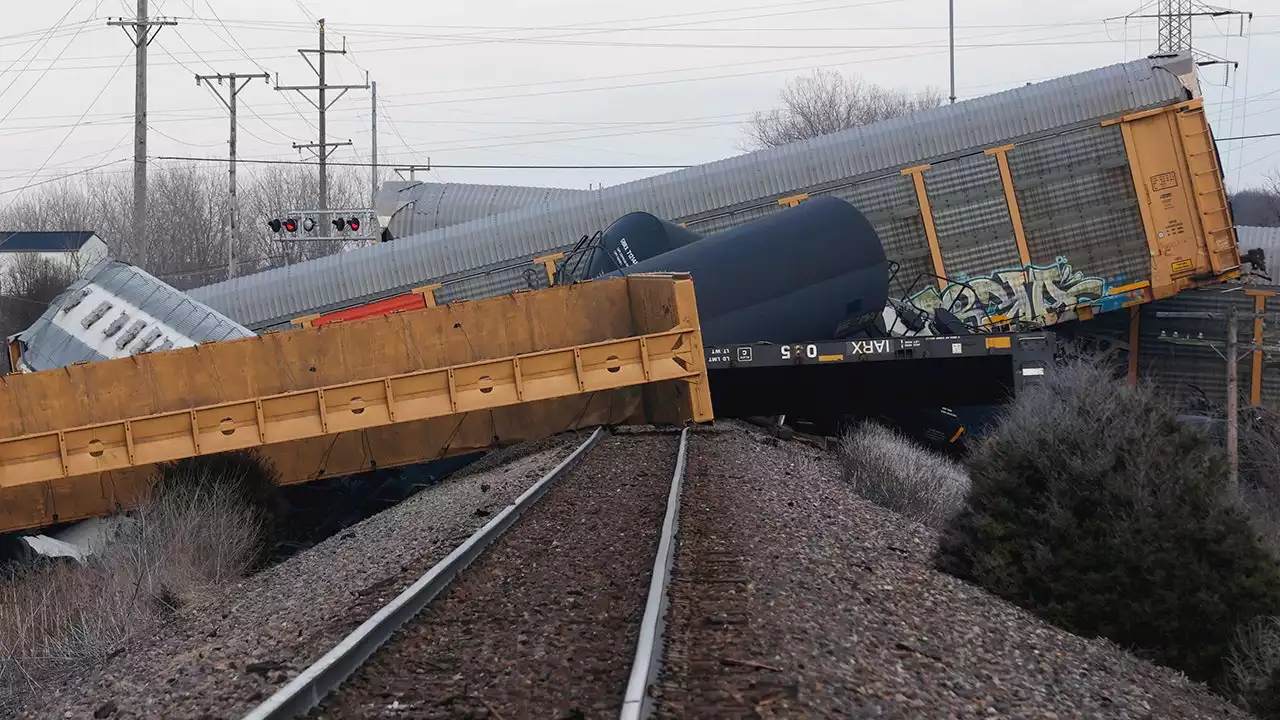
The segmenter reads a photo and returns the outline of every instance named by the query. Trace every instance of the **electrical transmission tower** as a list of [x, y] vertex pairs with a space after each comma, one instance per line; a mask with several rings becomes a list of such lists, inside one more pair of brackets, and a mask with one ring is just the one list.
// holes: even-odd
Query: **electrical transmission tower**
[[[326, 215], [329, 208], [328, 195], [327, 161], [332, 151], [338, 147], [352, 144], [350, 140], [342, 142], [329, 142], [327, 136], [326, 113], [349, 89], [369, 89], [369, 82], [362, 85], [334, 85], [326, 83], [326, 57], [330, 54], [346, 55], [345, 37], [341, 51], [328, 49], [325, 40], [325, 21], [322, 17], [318, 22], [319, 35], [318, 46], [314, 49], [298, 49], [318, 77], [318, 83], [314, 85], [281, 86], [277, 76], [276, 91], [298, 91], [318, 112], [318, 141], [313, 143], [294, 143], [293, 147], [300, 151], [304, 149], [312, 150], [318, 159], [319, 169], [319, 211], [322, 216]], [[327, 93], [332, 90], [339, 91], [335, 97], [329, 98]], [[317, 98], [313, 99], [307, 92], [317, 90]], [[321, 223], [321, 228], [327, 235], [327, 224]], [[310, 54], [317, 55], [316, 62], [311, 62]]]
[[122, 27], [135, 46], [136, 54], [134, 168], [133, 229], [139, 264], [145, 266], [149, 258], [149, 241], [146, 222], [148, 208], [147, 201], [147, 49], [161, 27], [176, 25], [176, 21], [162, 18], [150, 19], [148, 15], [148, 0], [137, 0], [137, 13], [134, 19], [119, 18], [108, 21], [108, 25]]
[[1192, 49], [1192, 14], [1198, 4], [1195, 0], [1159, 0], [1158, 16], [1158, 26], [1159, 38], [1157, 51], [1161, 53], [1173, 53]]
[[[1212, 5], [1196, 0], [1151, 0], [1136, 11], [1127, 15], [1126, 19], [1156, 18], [1158, 25], [1158, 42], [1157, 53], [1162, 54], [1190, 51], [1200, 65], [1228, 64], [1233, 65], [1238, 64], [1194, 48], [1193, 20], [1197, 17], [1216, 18], [1237, 17], [1241, 19], [1241, 35], [1245, 19], [1252, 19], [1252, 12], [1239, 11]], [[1155, 13], [1150, 12], [1154, 5]]]
[[[236, 177], [237, 157], [237, 95], [253, 79], [271, 80], [267, 73], [251, 74], [221, 74], [195, 75], [198, 86], [202, 81], [228, 110], [230, 117], [229, 156], [229, 214], [227, 228], [227, 259], [228, 279], [235, 277], [236, 273], [235, 249], [238, 239], [238, 201]], [[223, 97], [221, 89], [224, 81], [228, 81], [227, 97]]]

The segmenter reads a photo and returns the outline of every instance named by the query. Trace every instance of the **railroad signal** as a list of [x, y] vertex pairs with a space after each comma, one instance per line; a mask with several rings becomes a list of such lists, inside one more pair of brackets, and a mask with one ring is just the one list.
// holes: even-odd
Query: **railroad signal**
[[296, 219], [292, 218], [289, 218], [284, 221], [284, 227], [288, 232], [293, 233], [297, 231], [298, 225]]
[[304, 219], [303, 224], [303, 228], [305, 232], [312, 232], [315, 226], [315, 222], [313, 218], [308, 217]]
[[282, 228], [282, 224], [280, 220], [274, 218], [269, 220], [267, 224], [271, 230], [275, 233], [279, 233]]
[[361, 224], [360, 220], [356, 217], [345, 218], [341, 217], [337, 217], [331, 221], [335, 229], [339, 231], [351, 230], [352, 231], [359, 231]]

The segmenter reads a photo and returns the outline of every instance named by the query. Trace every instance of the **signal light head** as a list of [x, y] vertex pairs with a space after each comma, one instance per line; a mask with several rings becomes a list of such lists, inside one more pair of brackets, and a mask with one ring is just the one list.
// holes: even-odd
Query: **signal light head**
[[332, 220], [332, 223], [335, 229], [341, 231], [346, 229], [346, 219], [339, 217]]
[[303, 228], [305, 232], [311, 232], [315, 226], [315, 222], [313, 218], [308, 217], [304, 219], [303, 224]]
[[360, 219], [353, 217], [348, 220], [348, 224], [349, 228], [353, 231], [359, 231], [360, 227]]
[[281, 221], [278, 219], [271, 219], [267, 223], [272, 232], [278, 233], [281, 231], [282, 225]]
[[287, 231], [291, 233], [296, 232], [298, 227], [297, 222], [294, 218], [287, 218], [284, 223], [284, 227]]

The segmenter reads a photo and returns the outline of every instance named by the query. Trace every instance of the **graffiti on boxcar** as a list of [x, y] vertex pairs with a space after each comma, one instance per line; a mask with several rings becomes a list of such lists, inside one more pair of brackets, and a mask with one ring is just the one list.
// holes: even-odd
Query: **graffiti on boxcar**
[[1049, 313], [1060, 314], [1080, 304], [1086, 304], [1104, 297], [1109, 285], [1104, 278], [1086, 275], [1075, 268], [1062, 256], [1046, 267], [1033, 265], [1002, 269], [985, 276], [963, 279], [964, 285], [954, 281], [943, 290], [930, 286], [911, 296], [910, 301], [920, 309], [931, 313], [938, 307], [949, 309], [964, 323], [977, 325], [1004, 320], [1032, 321], [1042, 319]]

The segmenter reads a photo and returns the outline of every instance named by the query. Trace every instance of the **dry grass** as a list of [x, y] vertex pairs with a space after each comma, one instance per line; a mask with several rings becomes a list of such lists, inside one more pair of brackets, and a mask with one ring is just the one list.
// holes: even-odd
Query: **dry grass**
[[1238, 630], [1227, 661], [1227, 686], [1235, 696], [1233, 700], [1259, 717], [1265, 719], [1280, 718], [1280, 695], [1277, 684], [1280, 679], [1280, 617], [1258, 617], [1247, 623]]
[[845, 478], [861, 497], [931, 527], [940, 528], [962, 506], [969, 486], [968, 476], [964, 468], [955, 462], [916, 443], [897, 432], [876, 423], [864, 422], [851, 430], [839, 442], [839, 455]]
[[165, 470], [150, 503], [136, 513], [115, 542], [82, 565], [63, 561], [48, 561], [15, 569], [0, 581], [0, 711], [13, 711], [34, 694], [70, 681], [126, 649], [180, 607], [200, 604], [250, 571], [260, 556], [269, 520], [254, 487], [275, 481], [272, 474], [249, 462], [233, 463], [239, 473], [224, 474], [229, 466], [225, 460], [213, 463], [188, 462]]

